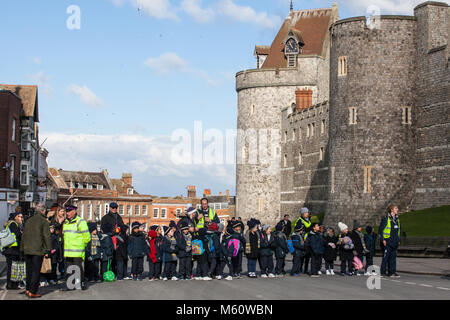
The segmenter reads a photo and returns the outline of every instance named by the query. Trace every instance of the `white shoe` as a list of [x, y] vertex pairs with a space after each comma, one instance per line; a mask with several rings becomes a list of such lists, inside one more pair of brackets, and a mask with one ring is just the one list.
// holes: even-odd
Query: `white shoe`
[[271, 273], [267, 276], [270, 278], [275, 278], [275, 275], [272, 273]]
[[261, 277], [263, 278], [267, 278], [269, 277], [265, 274], [261, 274]]
[[218, 280], [221, 280], [222, 278], [222, 276], [218, 275], [220, 276], [216, 276], [217, 281]]
[[171, 278], [171, 280], [176, 281], [178, 280], [178, 278], [174, 276]]
[[331, 272], [328, 270], [326, 270], [326, 275], [331, 275]]
[[226, 277], [225, 280], [233, 280], [233, 279], [230, 275]]
[[319, 273], [317, 274], [322, 275], [322, 272], [320, 271], [317, 272]]
[[128, 277], [124, 277], [123, 280], [132, 280], [132, 278], [127, 276]]
[[365, 276], [369, 276], [372, 275], [368, 272], [365, 272], [364, 274]]
[[331, 271], [330, 269], [330, 274], [333, 275], [335, 275], [333, 268]]
[[200, 277], [194, 277], [194, 280], [202, 280], [202, 278]]
[[165, 277], [161, 280], [166, 281], [169, 279], [166, 277]]
[[213, 279], [211, 278], [207, 276], [208, 277], [203, 277], [202, 280], [208, 281]]

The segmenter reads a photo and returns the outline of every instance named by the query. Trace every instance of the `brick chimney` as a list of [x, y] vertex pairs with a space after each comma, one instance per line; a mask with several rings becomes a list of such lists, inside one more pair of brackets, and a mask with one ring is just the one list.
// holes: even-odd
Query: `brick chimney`
[[211, 195], [211, 190], [209, 189], [204, 189], [203, 197], [206, 197]]
[[122, 177], [123, 182], [129, 185], [132, 185], [132, 174], [130, 173], [124, 173], [123, 172]]
[[308, 108], [312, 106], [312, 90], [308, 89], [298, 89], [295, 91], [296, 99], [296, 110], [299, 111]]
[[228, 188], [226, 191], [227, 200], [229, 203], [230, 199], [230, 196]]
[[188, 195], [187, 193], [188, 198], [196, 198], [196, 190], [195, 186], [188, 186]]

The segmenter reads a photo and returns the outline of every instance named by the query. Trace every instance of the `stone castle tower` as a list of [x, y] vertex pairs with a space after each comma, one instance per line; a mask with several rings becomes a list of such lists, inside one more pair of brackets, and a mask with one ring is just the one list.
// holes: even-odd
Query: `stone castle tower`
[[[258, 217], [263, 221], [273, 224], [285, 214], [290, 214], [291, 219], [298, 217], [300, 207], [307, 206], [314, 213], [325, 213], [325, 224], [336, 225], [339, 220], [352, 226], [355, 219], [362, 223], [378, 223], [388, 204], [397, 203], [401, 211], [431, 207], [450, 203], [449, 110], [450, 96], [449, 45], [450, 29], [450, 13], [448, 4], [437, 2], [426, 2], [414, 8], [414, 16], [376, 16], [367, 22], [365, 16], [339, 20], [337, 6], [327, 9], [291, 11], [275, 39], [270, 47], [255, 46], [258, 69], [239, 72], [235, 78], [238, 95], [238, 135], [236, 180], [237, 214], [243, 218]], [[270, 165], [260, 159], [264, 153], [254, 151], [266, 148], [265, 128], [279, 139], [267, 138], [269, 145], [269, 156], [278, 164], [269, 170]]]

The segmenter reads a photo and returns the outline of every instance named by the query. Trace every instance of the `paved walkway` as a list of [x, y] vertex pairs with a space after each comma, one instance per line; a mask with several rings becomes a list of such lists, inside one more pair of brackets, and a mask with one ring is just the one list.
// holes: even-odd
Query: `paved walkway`
[[[397, 257], [397, 272], [429, 275], [448, 276], [450, 277], [450, 259], [424, 258], [405, 258]], [[375, 257], [374, 262], [376, 265], [381, 266], [381, 257]]]

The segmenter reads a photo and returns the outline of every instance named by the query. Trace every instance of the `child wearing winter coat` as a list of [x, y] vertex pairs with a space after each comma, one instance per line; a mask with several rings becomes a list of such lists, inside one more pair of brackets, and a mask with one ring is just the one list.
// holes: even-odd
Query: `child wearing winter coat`
[[242, 257], [245, 249], [246, 243], [245, 239], [242, 232], [244, 228], [243, 222], [239, 221], [235, 221], [231, 224], [231, 228], [230, 239], [235, 239], [239, 241], [239, 249], [237, 255], [238, 256], [232, 256], [231, 258], [231, 262], [233, 269], [234, 274], [231, 276], [234, 278], [241, 278], [242, 266]]
[[161, 275], [162, 253], [162, 240], [163, 240], [161, 235], [162, 231], [161, 227], [155, 226], [151, 226], [148, 234], [148, 238], [150, 249], [150, 253], [148, 254], [149, 270], [149, 281], [153, 281], [158, 279]]
[[336, 260], [337, 252], [337, 246], [338, 238], [335, 236], [333, 228], [329, 227], [326, 234], [324, 238], [324, 253], [323, 257], [325, 261], [326, 275], [335, 275], [334, 272], [334, 261]]
[[111, 269], [111, 264], [114, 254], [114, 250], [115, 250], [113, 241], [111, 238], [111, 236], [113, 232], [113, 225], [111, 224], [103, 224], [101, 227], [102, 234], [99, 236], [102, 249], [102, 253], [103, 253], [101, 261], [101, 281], [103, 281], [103, 274], [108, 271], [108, 261], [110, 265], [110, 271]]
[[143, 268], [144, 258], [146, 256], [151, 252], [147, 244], [144, 233], [142, 233], [139, 229], [141, 225], [139, 222], [133, 222], [132, 227], [132, 231], [129, 237], [128, 249], [127, 251], [129, 256], [132, 261], [132, 268], [131, 272], [133, 275], [133, 280], [138, 280], [142, 281], [143, 279], [142, 275], [144, 270]]
[[293, 257], [293, 264], [290, 275], [293, 276], [299, 276], [301, 271], [302, 260], [305, 255], [305, 247], [304, 238], [302, 234], [304, 227], [303, 223], [299, 222], [294, 226], [294, 231], [291, 236], [292, 241], [294, 250]]
[[308, 236], [307, 241], [307, 245], [310, 249], [311, 255], [311, 277], [318, 277], [319, 275], [321, 265], [322, 261], [322, 256], [324, 252], [323, 238], [320, 232], [320, 228], [318, 223], [312, 223], [312, 229]]
[[179, 279], [176, 276], [177, 253], [178, 251], [176, 239], [174, 235], [175, 229], [167, 227], [168, 226], [163, 226], [163, 235], [164, 233], [163, 239], [162, 246], [164, 266], [163, 279], [165, 281], [170, 279], [175, 281]]
[[271, 235], [271, 230], [269, 225], [263, 225], [262, 230], [260, 242], [260, 253], [262, 269], [261, 270], [261, 277], [264, 278], [271, 277], [269, 278], [274, 278], [273, 269], [274, 268], [273, 261], [274, 238], [272, 234]]
[[[364, 255], [368, 253], [368, 251], [365, 246], [364, 237], [362, 233], [362, 227], [355, 219], [353, 231], [350, 233], [350, 237], [354, 245], [354, 250], [356, 251], [356, 255], [361, 261], [361, 263], [364, 259]], [[357, 276], [361, 275], [362, 270], [356, 270], [354, 271]]]
[[[339, 222], [338, 225], [342, 233], [339, 235], [337, 244], [338, 244], [339, 251], [341, 263], [341, 275], [345, 275], [352, 276], [353, 267], [352, 263], [353, 261], [354, 253], [353, 255], [354, 246], [351, 239], [349, 235], [348, 226], [343, 223]], [[348, 273], [346, 273], [346, 267], [348, 267]]]
[[128, 246], [129, 242], [128, 229], [128, 225], [122, 225], [119, 232], [120, 233], [116, 234], [117, 244], [117, 248], [115, 252], [116, 272], [117, 280], [128, 280], [133, 278], [128, 277], [127, 269], [128, 259]]
[[372, 266], [373, 264], [373, 258], [375, 255], [375, 244], [377, 239], [377, 235], [378, 234], [374, 233], [373, 227], [367, 225], [366, 229], [366, 233], [364, 236], [364, 242], [368, 252], [367, 251], [366, 258], [366, 266], [365, 264], [366, 275], [369, 275], [368, 271], [367, 273], [368, 268]]
[[219, 254], [220, 248], [220, 234], [218, 233], [219, 229], [219, 225], [213, 222], [208, 225], [206, 238], [208, 246], [208, 256], [209, 270], [208, 277], [213, 278], [217, 276], [217, 270], [220, 263], [219, 259], [220, 253]]
[[276, 260], [275, 273], [275, 277], [282, 277], [285, 272], [283, 268], [285, 263], [286, 254], [290, 252], [287, 247], [287, 241], [286, 236], [284, 232], [284, 225], [282, 221], [276, 225], [275, 229], [274, 238], [275, 256]]
[[90, 222], [88, 225], [89, 232], [91, 233], [91, 241], [86, 245], [85, 261], [86, 279], [90, 282], [101, 282], [102, 279], [100, 273], [100, 266], [103, 253], [100, 240], [97, 234], [97, 227], [96, 223]]
[[247, 223], [249, 229], [246, 233], [246, 245], [245, 252], [248, 264], [248, 277], [253, 278], [257, 278], [256, 271], [256, 265], [258, 258], [259, 254], [260, 242], [260, 235], [257, 229], [258, 225], [258, 221], [252, 218]]
[[[218, 251], [219, 259], [219, 265], [217, 269], [217, 275], [216, 279], [220, 280], [223, 279], [228, 280], [232, 280], [232, 276], [233, 272], [231, 261], [232, 251], [227, 247], [229, 242], [230, 236], [227, 231], [223, 230], [225, 229], [223, 224], [219, 224], [219, 231], [218, 229], [220, 247]], [[228, 266], [229, 274], [226, 278], [224, 275], [224, 270], [225, 266]]]
[[208, 242], [206, 238], [207, 232], [207, 228], [200, 228], [197, 233], [193, 237], [193, 242], [201, 242], [201, 246], [203, 247], [203, 253], [199, 254], [195, 254], [193, 251], [194, 262], [196, 260], [197, 264], [194, 280], [212, 280], [212, 278], [208, 276], [208, 256], [209, 252], [208, 247]]
[[177, 245], [178, 251], [177, 255], [179, 263], [179, 267], [178, 278], [181, 280], [190, 280], [192, 271], [192, 236], [189, 231], [190, 226], [188, 222], [182, 221], [183, 222], [179, 225], [180, 231], [176, 231], [175, 234]]

